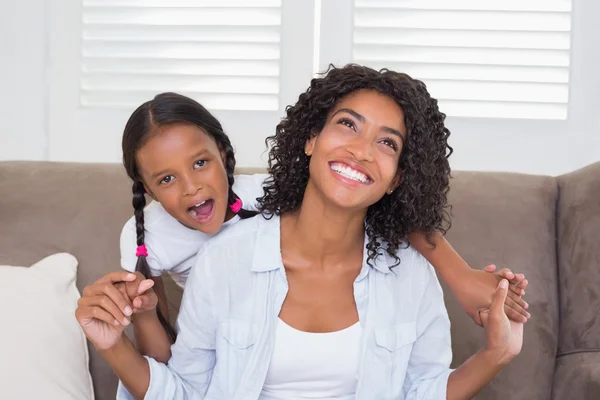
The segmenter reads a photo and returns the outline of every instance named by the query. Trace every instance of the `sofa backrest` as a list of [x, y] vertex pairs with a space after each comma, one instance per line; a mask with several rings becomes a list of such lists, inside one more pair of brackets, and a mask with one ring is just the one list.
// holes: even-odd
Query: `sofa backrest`
[[[526, 273], [531, 283], [526, 298], [533, 316], [525, 329], [524, 350], [478, 398], [550, 399], [555, 366], [558, 374], [561, 362], [573, 353], [597, 351], [600, 347], [600, 319], [594, 311], [600, 310], [600, 247], [596, 243], [600, 214], [600, 163], [583, 170], [558, 178], [501, 173], [457, 172], [451, 182], [450, 202], [453, 206], [453, 225], [447, 238], [473, 268], [482, 268], [489, 263]], [[78, 286], [80, 290], [104, 274], [119, 269], [119, 237], [122, 226], [132, 213], [130, 184], [121, 166], [113, 164], [71, 164], [40, 162], [0, 162], [0, 264], [29, 265], [52, 253], [68, 251], [79, 259]], [[476, 327], [444, 287], [452, 324], [454, 364], [460, 363], [482, 346], [484, 337], [481, 328]], [[114, 399], [117, 379], [103, 360], [90, 347], [91, 367], [97, 400]], [[166, 289], [176, 310], [182, 291], [170, 284]], [[559, 342], [559, 289], [563, 296], [561, 303], [562, 335], [560, 340], [559, 365], [554, 365]], [[559, 238], [560, 272], [557, 267], [557, 233]], [[557, 200], [559, 205], [558, 233], [556, 215]], [[573, 363], [582, 359], [573, 355]], [[589, 304], [589, 311], [579, 309]]]
[[[499, 268], [507, 267], [516, 272], [524, 272], [530, 283], [526, 293], [526, 301], [530, 304], [531, 320], [526, 324], [523, 350], [477, 398], [482, 399], [550, 399], [558, 335], [557, 265], [555, 241], [555, 215], [558, 192], [556, 178], [507, 173], [467, 172], [456, 172], [451, 182], [450, 203], [453, 207], [453, 225], [446, 237], [472, 268], [480, 269], [493, 263]], [[451, 317], [454, 366], [459, 365], [484, 345], [484, 331], [472, 322], [448, 290], [444, 287], [447, 308]]]
[[560, 298], [560, 335], [553, 395], [553, 399], [600, 399], [600, 203], [600, 162], [558, 178], [560, 193], [557, 214], [558, 245], [557, 251], [560, 268], [558, 277]]

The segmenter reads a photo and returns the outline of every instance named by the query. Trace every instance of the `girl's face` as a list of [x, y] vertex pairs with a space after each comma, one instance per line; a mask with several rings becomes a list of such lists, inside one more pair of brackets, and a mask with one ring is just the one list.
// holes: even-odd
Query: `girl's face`
[[364, 210], [381, 199], [386, 193], [396, 188], [400, 182], [399, 159], [403, 144], [407, 136], [403, 111], [394, 100], [373, 90], [360, 90], [347, 95], [329, 113], [324, 128], [306, 143], [306, 151], [311, 157], [309, 168], [310, 172], [310, 180], [325, 198], [339, 207]]
[[223, 224], [228, 210], [227, 203], [229, 189], [226, 170], [224, 165], [225, 155], [221, 153], [215, 141], [202, 130], [192, 125], [174, 124], [162, 127], [136, 152], [136, 162], [146, 189], [151, 197], [161, 203], [167, 212], [185, 226], [210, 234], [217, 232]]

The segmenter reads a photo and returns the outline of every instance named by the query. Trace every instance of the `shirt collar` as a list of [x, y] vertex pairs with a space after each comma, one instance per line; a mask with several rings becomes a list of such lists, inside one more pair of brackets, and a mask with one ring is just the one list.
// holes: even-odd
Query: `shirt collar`
[[[280, 217], [276, 215], [269, 216], [268, 219], [260, 214], [255, 217], [259, 219], [252, 265], [252, 272], [265, 272], [283, 268], [283, 263], [281, 255], [280, 238]], [[390, 267], [396, 264], [396, 260], [384, 250], [380, 249], [378, 257], [370, 261], [371, 265], [367, 264], [368, 254], [366, 246], [368, 242], [368, 238], [365, 234], [363, 257], [363, 270], [368, 269], [366, 266], [373, 268], [382, 273], [391, 273]]]

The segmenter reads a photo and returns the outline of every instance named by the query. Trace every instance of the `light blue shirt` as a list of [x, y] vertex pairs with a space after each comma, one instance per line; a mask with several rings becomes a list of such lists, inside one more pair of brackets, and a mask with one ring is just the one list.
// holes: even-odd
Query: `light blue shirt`
[[[172, 349], [172, 357], [167, 366], [148, 357], [151, 379], [145, 399], [166, 400], [210, 399], [215, 400], [259, 400], [272, 355], [278, 316], [287, 293], [288, 285], [281, 255], [279, 217], [268, 219], [258, 216], [237, 223], [204, 244], [188, 279], [181, 306], [178, 322], [179, 335]], [[444, 303], [442, 291], [433, 269], [419, 253], [410, 247], [400, 249], [397, 254], [402, 262], [391, 270], [396, 261], [385, 252], [368, 265], [365, 248], [362, 269], [354, 283], [354, 296], [363, 332], [357, 381], [356, 400], [411, 399], [445, 399], [451, 356], [450, 323]], [[117, 398], [131, 398], [121, 386]]]

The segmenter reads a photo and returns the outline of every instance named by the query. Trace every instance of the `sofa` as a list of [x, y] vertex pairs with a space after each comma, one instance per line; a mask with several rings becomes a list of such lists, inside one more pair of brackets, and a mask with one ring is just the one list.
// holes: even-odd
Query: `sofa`
[[[600, 399], [600, 246], [598, 232], [600, 228], [600, 162], [577, 171], [557, 177], [503, 173], [454, 171], [451, 183], [452, 226], [446, 237], [473, 268], [481, 268], [491, 263], [525, 273], [530, 282], [526, 296], [532, 317], [526, 325], [523, 352], [479, 394], [478, 399], [494, 399], [529, 400]], [[119, 236], [122, 225], [132, 215], [130, 185], [121, 166], [113, 164], [81, 164], [38, 162], [0, 162], [0, 265], [30, 265], [51, 253], [68, 252], [79, 260], [77, 285], [80, 290], [108, 272], [119, 269]], [[474, 324], [460, 307], [449, 291], [444, 287], [448, 311], [452, 322], [453, 364], [458, 365], [483, 345], [483, 330]], [[91, 375], [97, 400], [114, 399], [117, 381], [113, 373], [89, 345]], [[167, 288], [172, 317], [176, 315], [181, 293], [176, 285], [168, 282]], [[25, 348], [28, 343], [14, 343]]]

